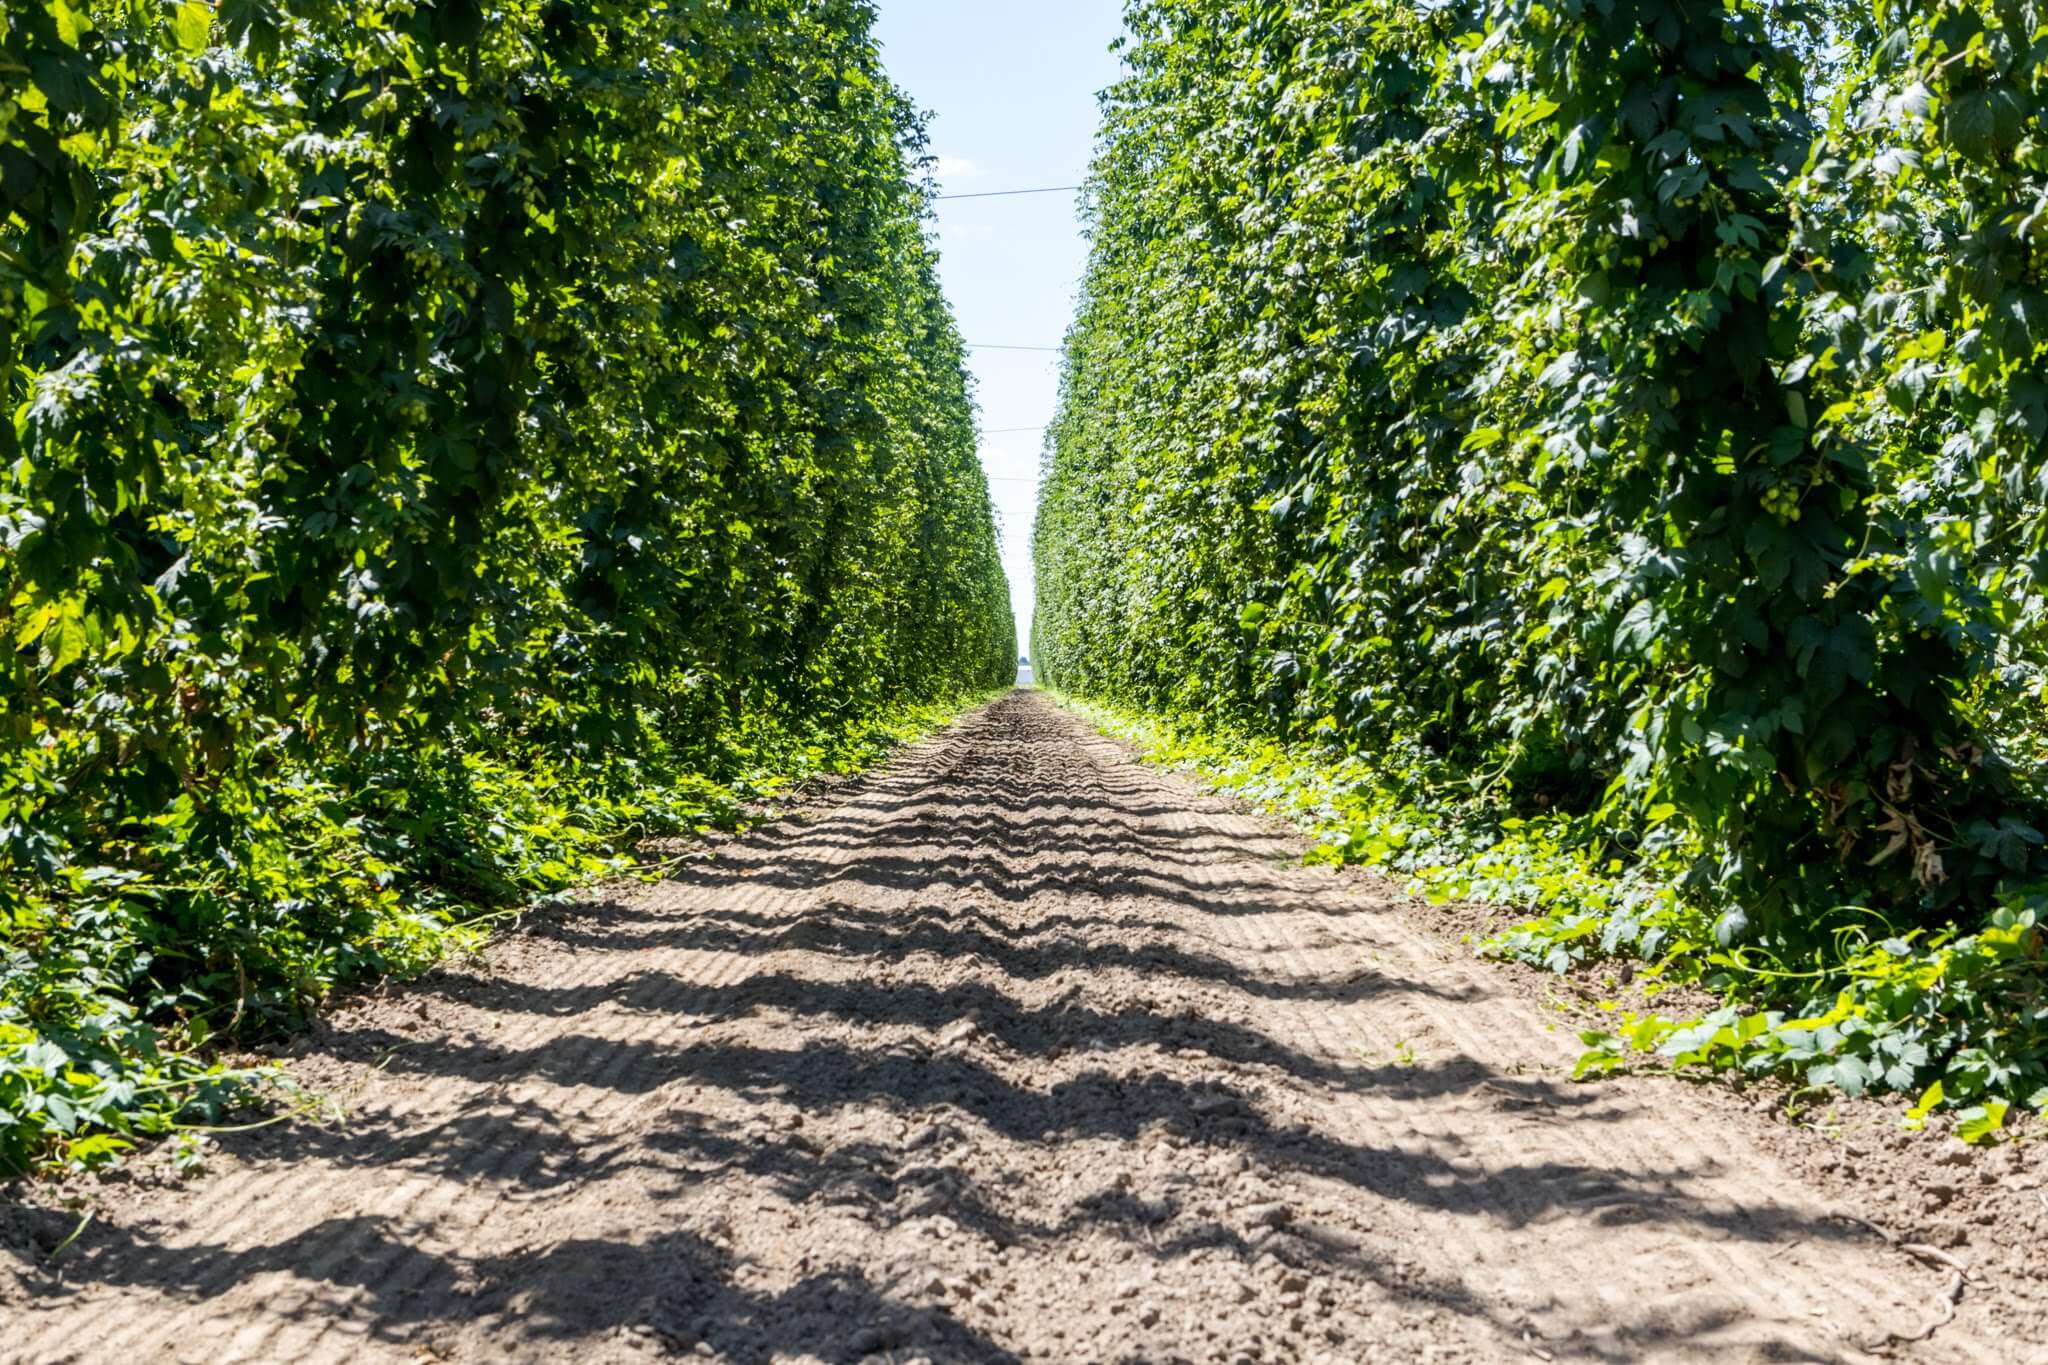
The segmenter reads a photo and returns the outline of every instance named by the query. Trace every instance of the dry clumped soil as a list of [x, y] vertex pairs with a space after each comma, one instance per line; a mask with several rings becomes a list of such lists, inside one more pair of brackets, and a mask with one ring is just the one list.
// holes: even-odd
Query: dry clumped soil
[[593, 897], [530, 922], [477, 959], [340, 1009], [297, 1052], [292, 1068], [348, 1117], [224, 1138], [205, 1176], [158, 1189], [142, 1179], [78, 1189], [95, 1217], [54, 1257], [79, 1218], [49, 1186], [16, 1190], [0, 1217], [0, 1358], [23, 1361], [957, 1361], [2048, 1360], [2041, 1168], [2019, 1147], [1983, 1159], [1855, 1119], [1795, 1130], [1740, 1096], [1648, 1076], [1571, 1084], [1574, 1031], [1514, 973], [1479, 962], [1383, 883], [1298, 863], [1299, 840], [1134, 759], [1038, 693], [1020, 690], [978, 711], [817, 807], [679, 867], [666, 882]]

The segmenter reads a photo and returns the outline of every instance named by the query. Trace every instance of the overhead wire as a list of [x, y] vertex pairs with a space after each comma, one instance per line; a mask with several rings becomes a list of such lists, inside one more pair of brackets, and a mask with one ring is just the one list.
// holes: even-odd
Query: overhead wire
[[933, 196], [934, 201], [990, 198], [995, 197], [1007, 197], [1077, 191], [1083, 186], [1075, 185], [1029, 188], [999, 191], [942, 194]]
[[[934, 201], [990, 198], [1079, 191], [1082, 187], [1078, 185], [1069, 185], [997, 191], [933, 195]], [[968, 349], [995, 350], [1040, 353], [1060, 353], [1064, 348], [1051, 346], [1033, 346], [970, 342], [965, 344]], [[985, 430], [981, 435], [1011, 434], [1045, 429], [1045, 424], [1030, 426]], [[988, 481], [1035, 484], [1040, 481], [1034, 477], [989, 476]]]

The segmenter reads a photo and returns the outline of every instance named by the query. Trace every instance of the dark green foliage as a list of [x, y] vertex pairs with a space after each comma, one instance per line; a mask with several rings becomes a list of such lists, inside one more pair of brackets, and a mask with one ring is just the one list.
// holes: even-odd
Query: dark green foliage
[[[1097, 232], [1036, 528], [1039, 677], [1078, 694], [1376, 761], [1470, 824], [1569, 815], [1588, 854], [1673, 866], [1706, 948], [1835, 961], [1888, 933], [1998, 923], [2026, 955], [2048, 871], [2041, 806], [2041, 564], [2048, 395], [2035, 318], [2047, 308], [2027, 244], [2048, 165], [2034, 143], [2035, 8], [1978, 4], [1853, 8], [1657, 0], [1422, 8], [1379, 0], [1135, 0], [1126, 80], [1113, 91], [1091, 193]], [[2039, 992], [2018, 1004], [2039, 1083]], [[1606, 947], [1668, 950], [1631, 921]]]
[[68, 1071], [118, 1084], [122, 1056], [156, 1055], [144, 1023], [286, 1019], [340, 976], [428, 957], [449, 916], [583, 876], [619, 839], [700, 822], [767, 770], [814, 765], [884, 712], [1005, 683], [1015, 650], [959, 340], [939, 290], [907, 161], [923, 153], [919, 121], [883, 75], [859, 0], [729, 6], [294, 0], [37, 0], [0, 18], [0, 441], [0, 830], [0, 1063], [39, 1048], [37, 1068], [0, 1072], [0, 1160], [20, 1157], [52, 1123], [25, 1094]]

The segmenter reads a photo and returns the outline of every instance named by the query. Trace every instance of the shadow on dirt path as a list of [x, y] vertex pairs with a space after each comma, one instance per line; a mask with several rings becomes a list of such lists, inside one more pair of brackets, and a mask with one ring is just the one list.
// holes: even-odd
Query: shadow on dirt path
[[[1874, 1332], [1918, 1329], [1942, 1279], [1857, 1226], [1727, 1130], [1726, 1113], [1671, 1083], [1567, 1084], [1572, 1048], [1493, 975], [1407, 923], [1398, 902], [1357, 878], [1298, 866], [1295, 842], [1139, 764], [1039, 694], [1019, 691], [979, 711], [818, 812], [762, 831], [660, 885], [544, 918], [473, 963], [337, 1014], [297, 1068], [350, 1106], [348, 1123], [251, 1134], [196, 1185], [139, 1196], [89, 1229], [58, 1271], [25, 1274], [0, 1355], [19, 1360], [629, 1360], [676, 1355], [738, 1360], [1854, 1360]], [[1914, 1358], [2008, 1360], [2013, 1342], [1982, 1341], [1958, 1321]]]

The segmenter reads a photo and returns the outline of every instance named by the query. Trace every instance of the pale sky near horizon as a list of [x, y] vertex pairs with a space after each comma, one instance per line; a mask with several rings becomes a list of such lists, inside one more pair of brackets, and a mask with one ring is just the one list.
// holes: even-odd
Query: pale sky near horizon
[[[1122, 30], [1120, 0], [1034, 0], [1029, 4], [966, 0], [878, 0], [877, 34], [888, 73], [931, 118], [930, 131], [942, 195], [1081, 184], [1091, 155], [1098, 119], [1097, 93], [1116, 80], [1120, 64], [1109, 46]], [[1087, 253], [1073, 193], [941, 201], [936, 205], [941, 280], [971, 350], [983, 431], [980, 451], [1001, 525], [1003, 557], [1022, 643], [1028, 639], [1031, 604], [1030, 539], [1043, 425], [1054, 415], [1059, 357], [1051, 351], [987, 349], [993, 346], [1057, 347], [1065, 334]]]

